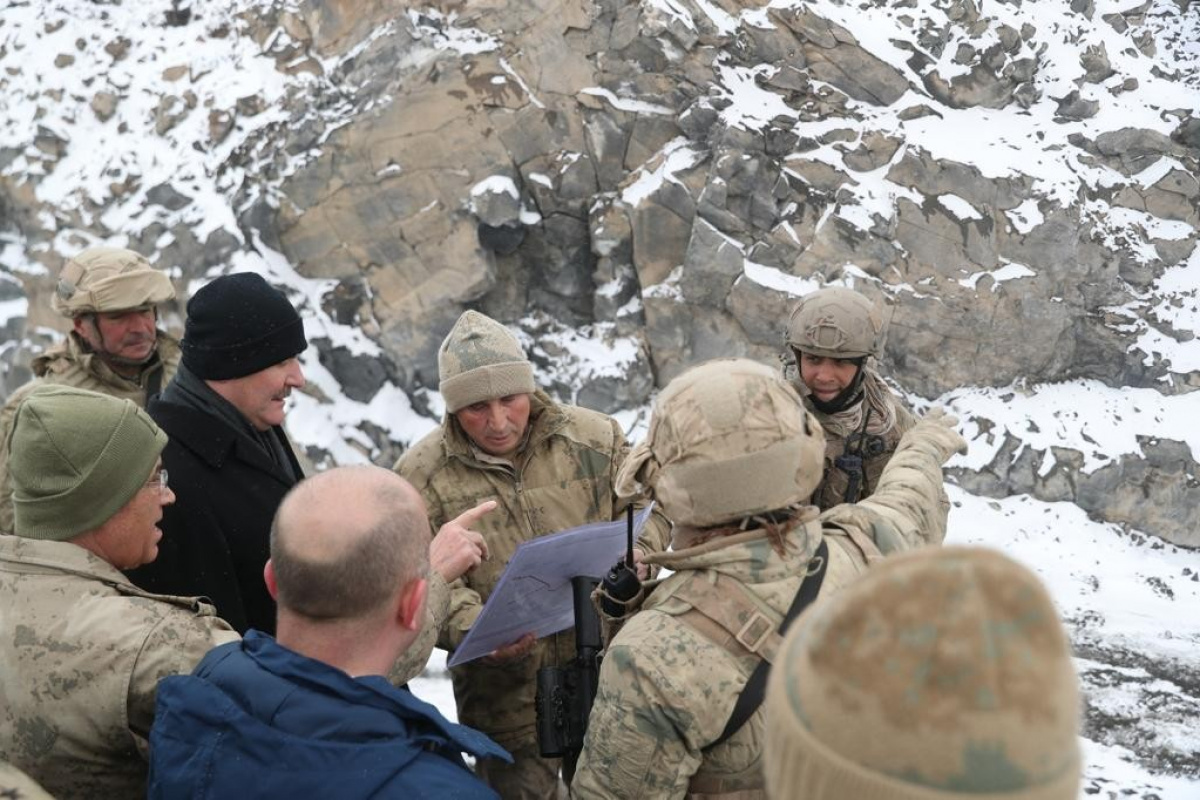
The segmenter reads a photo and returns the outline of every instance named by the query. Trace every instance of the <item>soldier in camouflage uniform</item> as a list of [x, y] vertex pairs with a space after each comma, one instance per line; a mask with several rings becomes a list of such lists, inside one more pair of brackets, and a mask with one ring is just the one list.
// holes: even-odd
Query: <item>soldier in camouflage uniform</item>
[[147, 767], [143, 759], [153, 717], [157, 682], [164, 676], [189, 672], [211, 647], [237, 639], [235, 632], [198, 599], [154, 595], [134, 587], [119, 571], [154, 560], [161, 533], [157, 526], [164, 506], [174, 501], [159, 459], [167, 437], [135, 403], [73, 388], [49, 386], [37, 389], [19, 406], [11, 435], [15, 536], [0, 537], [0, 758], [25, 771], [58, 798], [144, 798]]
[[141, 408], [174, 376], [180, 357], [178, 341], [156, 328], [156, 306], [176, 296], [170, 280], [134, 251], [94, 246], [65, 262], [51, 305], [56, 312], [72, 320], [73, 327], [64, 341], [36, 357], [32, 363], [35, 379], [13, 393], [0, 411], [0, 533], [12, 533], [11, 479], [8, 473], [7, 435], [19, 403], [38, 385], [68, 385], [134, 401]]
[[931, 800], [1073, 800], [1079, 796], [1081, 757], [1078, 738], [1080, 701], [1070, 645], [1051, 598], [1033, 573], [995, 550], [955, 548], [921, 550], [889, 559], [846, 591], [802, 617], [784, 639], [770, 677], [766, 706], [764, 769], [769, 796], [781, 800]]
[[944, 419], [918, 422], [902, 440], [870, 499], [821, 512], [806, 503], [821, 477], [824, 435], [793, 389], [772, 368], [747, 360], [727, 359], [695, 367], [673, 380], [658, 397], [647, 439], [634, 448], [618, 479], [620, 492], [635, 491], [638, 483], [649, 487], [674, 524], [671, 552], [648, 556], [647, 561], [675, 571], [669, 578], [648, 586], [648, 597], [610, 642], [601, 665], [599, 686], [572, 790], [578, 798], [764, 797], [761, 763], [764, 734], [761, 707], [723, 741], [722, 736], [744, 687], [761, 662], [774, 660], [782, 620], [805, 581], [824, 564], [817, 605], [856, 579], [870, 563], [889, 553], [925, 543], [936, 514], [942, 462], [966, 444]]
[[[868, 299], [848, 288], [830, 287], [803, 297], [793, 311], [784, 338], [796, 365], [787, 367], [787, 372], [808, 410], [816, 415], [827, 435], [823, 479], [814, 494], [813, 503], [823, 510], [871, 496], [902, 435], [916, 422], [912, 414], [903, 406], [873, 368], [882, 344], [883, 324], [880, 313]], [[930, 533], [934, 544], [944, 540], [949, 504], [942, 487], [938, 501], [942, 511], [935, 528]]]
[[[443, 425], [412, 447], [394, 468], [423, 494], [434, 529], [486, 499], [497, 501], [498, 507], [477, 522], [491, 557], [454, 584], [439, 644], [450, 651], [459, 644], [477, 617], [517, 546], [523, 541], [582, 524], [620, 518], [628, 502], [614, 494], [615, 477], [627, 455], [628, 445], [618, 424], [609, 417], [585, 409], [557, 404], [535, 387], [532, 367], [514, 336], [499, 323], [471, 310], [461, 316], [439, 350], [440, 389], [447, 406]], [[451, 670], [460, 721], [487, 733], [515, 756], [515, 765], [480, 764], [476, 770], [503, 798], [553, 798], [559, 790], [558, 761], [539, 757], [535, 731], [535, 678], [539, 666], [564, 662], [574, 656], [574, 635], [566, 633], [536, 641], [530, 635], [488, 657]], [[655, 511], [640, 540], [642, 553], [663, 550], [669, 523]]]

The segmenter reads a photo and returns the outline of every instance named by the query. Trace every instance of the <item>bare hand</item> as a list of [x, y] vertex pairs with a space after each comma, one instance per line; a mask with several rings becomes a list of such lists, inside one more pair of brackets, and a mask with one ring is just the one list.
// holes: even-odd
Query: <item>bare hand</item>
[[430, 549], [431, 568], [438, 572], [448, 584], [475, 567], [489, 557], [487, 546], [481, 534], [470, 528], [482, 517], [496, 508], [499, 503], [490, 499], [470, 509], [442, 526], [432, 541]]
[[525, 657], [531, 652], [536, 642], [535, 635], [531, 632], [526, 634], [511, 644], [498, 648], [483, 658], [483, 662], [493, 665], [515, 660]]
[[634, 547], [633, 552], [634, 562], [637, 576], [640, 581], [645, 581], [649, 578], [650, 570], [649, 565], [645, 564], [644, 561], [646, 554], [641, 548]]

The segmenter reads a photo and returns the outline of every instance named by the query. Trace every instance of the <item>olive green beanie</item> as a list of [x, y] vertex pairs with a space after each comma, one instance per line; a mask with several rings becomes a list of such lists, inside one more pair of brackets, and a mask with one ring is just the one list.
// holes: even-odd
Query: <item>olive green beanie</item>
[[1076, 800], [1080, 783], [1081, 757], [1078, 736], [1080, 700], [1067, 637], [1049, 595], [1033, 573], [1001, 553], [980, 548], [929, 548], [889, 557], [841, 593], [815, 605], [788, 633], [773, 664], [766, 703], [764, 771], [769, 797], [812, 800]]
[[64, 541], [102, 525], [126, 504], [144, 485], [169, 438], [142, 409], [131, 401], [71, 387], [47, 386], [35, 390], [19, 405], [9, 439], [10, 465], [13, 485], [14, 527], [17, 537]]
[[532, 366], [514, 335], [501, 324], [478, 312], [469, 310], [462, 314], [440, 347], [438, 354], [440, 389], [449, 414], [475, 403], [516, 394], [532, 394], [535, 390]]

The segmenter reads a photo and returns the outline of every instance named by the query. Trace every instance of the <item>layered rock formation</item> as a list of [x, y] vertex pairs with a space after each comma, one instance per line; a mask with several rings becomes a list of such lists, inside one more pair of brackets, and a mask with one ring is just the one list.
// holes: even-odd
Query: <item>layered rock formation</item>
[[[0, 158], [8, 214], [37, 260], [54, 270], [61, 251], [119, 233], [187, 279], [224, 267], [257, 242], [280, 252], [314, 287], [315, 314], [364, 332], [375, 347], [320, 346], [321, 361], [361, 403], [390, 381], [419, 400], [422, 387], [436, 388], [436, 346], [463, 307], [476, 307], [538, 335], [565, 326], [607, 341], [635, 339], [619, 369], [560, 389], [604, 410], [633, 407], [689, 363], [724, 354], [774, 360], [792, 297], [830, 281], [850, 283], [886, 304], [891, 326], [884, 364], [904, 389], [931, 398], [960, 386], [1089, 379], [1174, 393], [1194, 388], [1198, 373], [1153, 344], [1193, 336], [1173, 326], [1163, 302], [1190, 302], [1192, 294], [1161, 292], [1160, 281], [1196, 256], [1200, 130], [1194, 66], [1179, 55], [1196, 23], [1194, 7], [1164, 1], [1110, 12], [1084, 1], [1043, 15], [1030, 3], [878, 4], [866, 10], [842, 3], [542, 0], [411, 5], [303, 1], [212, 11], [173, 2], [156, 22], [195, 37], [196, 53], [159, 51], [154, 96], [135, 92], [136, 73], [119, 71], [134, 44], [122, 34], [78, 39], [53, 57], [55, 70], [92, 57], [108, 77], [74, 98], [53, 89], [27, 99], [43, 113], [73, 99], [79, 108], [53, 124], [35, 124], [32, 145]], [[1056, 459], [1062, 479], [1031, 481], [1009, 448], [982, 475], [961, 477], [976, 492], [1032, 491], [1185, 543], [1200, 544], [1191, 514], [1167, 520], [1138, 508], [1186, 499], [1197, 464], [1189, 451], [1164, 466], [1154, 454], [1112, 465], [1101, 476], [1072, 471], [1070, 455]], [[130, 127], [132, 103], [157, 137], [205, 151], [213, 198], [204, 198], [200, 175], [167, 175], [151, 184], [128, 158], [67, 204], [41, 190], [81, 149], [66, 124], [80, 114]], [[244, 96], [210, 84], [203, 48], [239, 36], [241, 59], [270, 57], [277, 75]], [[30, 323], [46, 324], [43, 277], [29, 276]], [[64, 22], [47, 9], [41, 39], [52, 42]], [[22, 70], [15, 50], [4, 59], [13, 84]], [[572, 361], [561, 351], [542, 358], [547, 369]], [[374, 449], [403, 446], [377, 437]]]

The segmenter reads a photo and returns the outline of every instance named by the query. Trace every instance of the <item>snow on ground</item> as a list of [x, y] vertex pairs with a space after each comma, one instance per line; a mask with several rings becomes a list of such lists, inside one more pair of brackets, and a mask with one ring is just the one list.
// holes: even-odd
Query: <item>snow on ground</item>
[[[1152, 538], [1121, 531], [1116, 525], [1091, 521], [1076, 505], [1065, 503], [1045, 503], [1023, 496], [994, 500], [973, 495], [954, 487], [947, 487], [952, 503], [947, 544], [980, 545], [999, 549], [1030, 567], [1042, 577], [1069, 626], [1076, 648], [1178, 665], [1184, 678], [1180, 683], [1148, 674], [1143, 667], [1121, 668], [1086, 658], [1077, 659], [1094, 729], [1107, 737], [1107, 720], [1138, 721], [1136, 735], [1154, 740], [1158, 747], [1200, 759], [1200, 728], [1194, 723], [1200, 708], [1197, 679], [1200, 675], [1200, 600], [1200, 552], [1184, 550]], [[1161, 800], [1194, 800], [1200, 796], [1200, 777], [1176, 778], [1153, 771], [1137, 761], [1128, 748], [1110, 742], [1085, 740], [1085, 797], [1102, 796], [1157, 798]], [[1113, 672], [1124, 673], [1125, 682], [1108, 680]], [[1160, 717], [1154, 705], [1167, 695]]]
[[[1200, 615], [1180, 612], [1200, 608], [1200, 581], [1192, 579], [1200, 573], [1200, 553], [1179, 548], [1150, 537], [1132, 535], [1111, 524], [1094, 522], [1073, 503], [1044, 503], [1022, 495], [996, 500], [973, 495], [955, 487], [948, 487], [953, 502], [947, 543], [983, 545], [1000, 549], [1040, 573], [1065, 617], [1094, 628], [1101, 627], [1105, 641], [1143, 654], [1190, 661], [1200, 668]], [[1200, 749], [1200, 729], [1193, 744]]]
[[989, 465], [1004, 442], [1006, 433], [1023, 442], [1023, 446], [1047, 453], [1041, 469], [1045, 475], [1055, 463], [1050, 447], [1070, 448], [1084, 454], [1083, 470], [1089, 473], [1125, 455], [1142, 455], [1137, 436], [1184, 441], [1200, 461], [1200, 429], [1193, 423], [1200, 414], [1200, 393], [1165, 395], [1152, 389], [1112, 388], [1090, 379], [1053, 384], [1034, 384], [1005, 387], [968, 387], [951, 391], [938, 400], [963, 419], [963, 433], [971, 446], [968, 455], [954, 460], [951, 465], [977, 470]]

